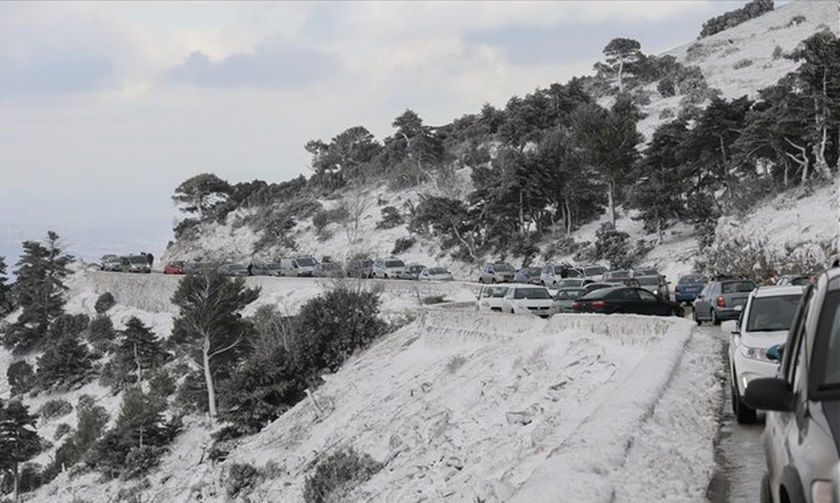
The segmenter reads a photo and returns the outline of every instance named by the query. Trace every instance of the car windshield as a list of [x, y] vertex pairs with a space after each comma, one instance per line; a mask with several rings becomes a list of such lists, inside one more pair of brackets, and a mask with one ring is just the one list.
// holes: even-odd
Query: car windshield
[[756, 287], [755, 283], [751, 281], [733, 281], [731, 282], [725, 282], [721, 284], [722, 293], [726, 294], [737, 293], [748, 293], [755, 289]]
[[755, 297], [750, 308], [746, 330], [749, 332], [774, 331], [788, 331], [794, 315], [800, 301], [801, 295], [785, 295], [787, 296]]
[[507, 287], [486, 287], [483, 292], [482, 296], [487, 297], [500, 298], [505, 296], [507, 292]]
[[431, 268], [427, 270], [429, 274], [445, 274], [448, 272], [443, 268]]
[[514, 299], [551, 299], [550, 295], [545, 288], [538, 288], [517, 288], [514, 293]]
[[584, 290], [578, 289], [568, 289], [566, 290], [559, 290], [555, 297], [558, 300], [572, 300], [576, 299], [581, 296]]
[[317, 263], [314, 259], [310, 258], [298, 258], [300, 259], [296, 259], [296, 264], [300, 267], [309, 267], [313, 266]]
[[132, 264], [148, 264], [148, 259], [144, 256], [131, 256], [133, 257], [129, 257], [129, 262]]
[[680, 277], [678, 284], [695, 284], [699, 283], [702, 284], [706, 282], [704, 278], [698, 275], [688, 275]]
[[658, 286], [659, 284], [659, 278], [657, 277], [639, 277], [641, 278], [637, 278], [637, 279], [641, 285], [646, 286]]
[[497, 272], [514, 272], [514, 271], [513, 267], [508, 264], [505, 263], [501, 264], [495, 264], [493, 269]]
[[593, 267], [588, 267], [584, 269], [585, 276], [600, 275], [604, 273], [607, 269], [601, 266], [597, 266]]
[[399, 260], [389, 260], [385, 262], [385, 266], [389, 268], [401, 267], [405, 267], [405, 265], [403, 261]]

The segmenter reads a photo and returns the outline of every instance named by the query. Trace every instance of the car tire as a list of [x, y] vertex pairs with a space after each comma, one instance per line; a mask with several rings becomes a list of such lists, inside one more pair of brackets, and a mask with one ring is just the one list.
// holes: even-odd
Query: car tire
[[[737, 390], [734, 383], [732, 385], [732, 393], [733, 411], [739, 424], [752, 424], [756, 422], [757, 418], [757, 412], [746, 404], [744, 402]], [[733, 381], [736, 375], [733, 369], [732, 376]]]
[[762, 478], [760, 490], [760, 503], [773, 503], [772, 498], [772, 494], [770, 484], [769, 472], [765, 472]]
[[715, 311], [713, 307], [710, 313], [710, 318], [712, 323], [717, 326], [721, 325], [721, 321], [717, 316]]
[[479, 277], [478, 283], [481, 284], [485, 283], [484, 282], [483, 277]]
[[697, 326], [701, 326], [703, 322], [698, 318], [696, 310], [692, 309], [692, 315], [693, 319], [697, 325]]

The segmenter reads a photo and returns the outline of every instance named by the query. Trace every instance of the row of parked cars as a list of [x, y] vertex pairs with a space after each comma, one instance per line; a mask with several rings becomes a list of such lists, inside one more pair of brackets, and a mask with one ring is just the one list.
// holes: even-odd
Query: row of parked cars
[[[701, 309], [711, 304], [709, 318], [714, 317], [714, 321], [732, 317], [736, 320], [729, 348], [729, 369], [733, 411], [740, 423], [756, 422], [758, 411], [766, 411], [765, 428], [762, 438], [766, 460], [766, 471], [761, 482], [760, 501], [764, 503], [779, 502], [840, 502], [840, 260], [833, 258], [827, 271], [818, 276], [794, 275], [779, 278], [775, 286], [758, 286], [745, 280], [710, 281], [698, 297]], [[724, 305], [718, 312], [714, 311], [719, 303]]]
[[369, 278], [444, 281], [453, 280], [452, 273], [440, 266], [429, 267], [414, 263], [408, 264], [396, 257], [381, 258], [374, 260], [361, 258], [349, 260], [344, 266], [338, 263], [329, 261], [320, 261], [310, 256], [290, 258], [282, 258], [274, 262], [244, 264], [236, 263], [216, 264], [195, 262], [175, 261], [166, 264], [163, 270], [164, 274], [183, 274], [209, 267], [217, 267], [221, 273], [230, 276], [271, 276], [294, 277], [336, 277]]

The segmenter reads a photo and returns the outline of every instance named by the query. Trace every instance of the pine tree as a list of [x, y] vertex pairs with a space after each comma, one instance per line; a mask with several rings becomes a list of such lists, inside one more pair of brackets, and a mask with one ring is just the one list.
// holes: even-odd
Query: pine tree
[[7, 347], [19, 353], [29, 351], [43, 342], [53, 320], [62, 314], [65, 302], [64, 293], [67, 288], [64, 284], [65, 279], [70, 273], [69, 266], [74, 257], [63, 253], [60, 247], [58, 234], [49, 230], [46, 243], [27, 241], [23, 243], [24, 253], [18, 263], [16, 272], [17, 278], [14, 288], [18, 304], [22, 309], [22, 313], [16, 322], [9, 327], [4, 342]]
[[37, 417], [29, 413], [28, 407], [17, 401], [12, 401], [4, 405], [0, 402], [0, 469], [12, 474], [14, 478], [15, 503], [19, 501], [19, 465], [37, 455], [41, 451], [40, 439], [35, 428]]
[[612, 73], [616, 76], [619, 93], [624, 93], [624, 83], [625, 73], [632, 72], [633, 64], [638, 62], [642, 56], [640, 43], [634, 39], [622, 38], [615, 38], [608, 43], [603, 50], [608, 66]]
[[13, 310], [13, 307], [11, 295], [11, 287], [7, 284], [8, 280], [7, 272], [6, 270], [7, 266], [5, 262], [5, 257], [0, 256], [0, 318]]
[[82, 332], [87, 329], [88, 323], [87, 315], [62, 315], [55, 322], [50, 331], [50, 339], [45, 351], [37, 361], [36, 381], [42, 386], [49, 387], [66, 384], [71, 385], [77, 384], [89, 376], [92, 366], [91, 358], [87, 347], [82, 341]]
[[214, 419], [217, 415], [216, 395], [213, 375], [218, 361], [231, 357], [251, 328], [250, 323], [242, 319], [241, 312], [246, 306], [258, 298], [260, 289], [246, 289], [244, 279], [232, 280], [211, 269], [195, 274], [186, 275], [181, 281], [171, 301], [181, 310], [174, 324], [173, 341], [182, 344], [188, 348], [195, 362], [203, 370], [208, 400], [209, 415]]
[[162, 347], [157, 336], [136, 317], [132, 317], [126, 323], [126, 327], [122, 332], [122, 339], [116, 351], [112, 362], [118, 375], [126, 376], [133, 373], [135, 378], [130, 380], [138, 383], [142, 381], [147, 372], [164, 364], [169, 355]]

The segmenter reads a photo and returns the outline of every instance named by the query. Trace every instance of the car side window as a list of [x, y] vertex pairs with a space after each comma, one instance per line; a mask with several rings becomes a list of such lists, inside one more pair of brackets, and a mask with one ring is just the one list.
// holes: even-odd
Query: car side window
[[801, 337], [796, 351], [795, 360], [793, 361], [794, 365], [792, 371], [792, 381], [788, 381], [792, 384], [791, 390], [796, 394], [799, 395], [803, 387], [802, 377], [806, 367], [805, 358], [806, 353], [805, 348], [805, 337]]
[[637, 293], [642, 301], [644, 302], [648, 302], [652, 303], [657, 302], [657, 300], [656, 296], [646, 290], [637, 290]]
[[799, 350], [802, 345], [805, 338], [805, 334], [810, 304], [813, 297], [813, 289], [808, 289], [802, 299], [790, 330], [789, 337], [786, 345], [794, 345], [794, 347], [787, 347], [783, 355], [782, 370], [784, 377], [788, 383], [793, 383], [794, 377], [794, 372], [799, 355]]

